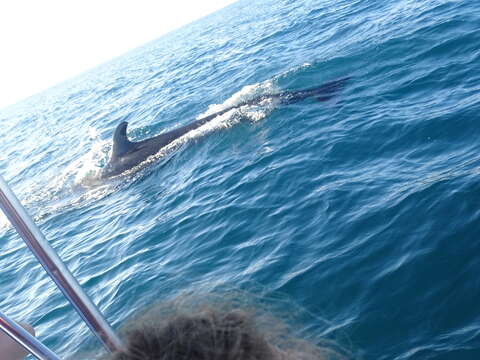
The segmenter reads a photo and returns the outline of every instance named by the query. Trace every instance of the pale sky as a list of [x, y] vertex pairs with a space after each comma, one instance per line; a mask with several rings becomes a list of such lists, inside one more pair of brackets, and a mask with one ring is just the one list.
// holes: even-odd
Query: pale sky
[[200, 18], [235, 2], [237, 0], [137, 0], [133, 1], [111, 0], [4, 0], [0, 4], [0, 109], [46, 89], [159, 37], [172, 30]]

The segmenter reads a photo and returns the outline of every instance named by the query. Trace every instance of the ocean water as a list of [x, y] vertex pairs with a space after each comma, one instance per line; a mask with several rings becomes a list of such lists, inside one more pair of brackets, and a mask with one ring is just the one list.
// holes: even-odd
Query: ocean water
[[[269, 0], [254, 1], [243, 0], [22, 102], [0, 110], [1, 147], [0, 170], [67, 265], [115, 328], [136, 311], [185, 291], [207, 291], [222, 288], [240, 289], [271, 297], [285, 297], [310, 314], [297, 325], [312, 337], [328, 337], [351, 349], [357, 359], [408, 359], [463, 360], [480, 359], [480, 116], [480, 3], [475, 1]], [[11, 317], [33, 323], [40, 339], [66, 359], [97, 345], [87, 329], [3, 217], [0, 221], [0, 310]], [[110, 155], [112, 131], [120, 121], [129, 121], [129, 138], [139, 140], [184, 125], [203, 115], [263, 94], [307, 88], [344, 76], [352, 77], [343, 90], [326, 103], [310, 99], [287, 106], [266, 105], [245, 107], [216, 118], [212, 123], [193, 132], [137, 172], [111, 181], [99, 181], [99, 173]]]

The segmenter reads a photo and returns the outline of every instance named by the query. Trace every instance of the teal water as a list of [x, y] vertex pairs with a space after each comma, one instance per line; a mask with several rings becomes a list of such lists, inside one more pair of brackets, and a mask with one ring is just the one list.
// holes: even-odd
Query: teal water
[[[477, 238], [480, 231], [480, 159], [478, 152], [480, 97], [480, 4], [474, 1], [294, 1], [241, 1], [14, 106], [0, 110], [2, 141], [0, 172], [6, 178], [67, 265], [115, 328], [136, 310], [183, 292], [221, 288], [262, 289], [264, 297], [284, 295], [313, 315], [299, 324], [312, 335], [336, 339], [365, 359], [408, 359], [463, 360], [480, 358], [480, 246]], [[95, 344], [85, 327], [3, 217], [0, 221], [0, 309], [9, 316], [35, 324], [39, 338], [65, 358]], [[130, 121], [130, 137], [136, 141], [186, 124], [203, 114], [262, 94], [312, 87], [342, 76], [353, 77], [337, 97], [323, 104], [312, 99], [288, 106], [256, 106], [229, 113], [191, 134], [173, 152], [121, 180], [99, 182], [98, 174], [110, 154], [112, 131], [121, 120]]]

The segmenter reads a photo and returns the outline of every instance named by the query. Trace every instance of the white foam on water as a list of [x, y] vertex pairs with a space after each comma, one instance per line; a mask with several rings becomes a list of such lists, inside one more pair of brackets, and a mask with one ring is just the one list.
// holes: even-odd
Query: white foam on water
[[[233, 95], [221, 104], [213, 104], [208, 107], [207, 111], [196, 117], [200, 119], [227, 109], [241, 104], [263, 95], [272, 94], [279, 92], [279, 89], [275, 87], [274, 82], [269, 80], [263, 82], [251, 85], [247, 85]], [[260, 107], [261, 108], [269, 105], [267, 100], [267, 102], [256, 105], [246, 105], [238, 109], [243, 110], [246, 117], [250, 119], [247, 107], [248, 108]], [[251, 119], [255, 121], [259, 118], [259, 114], [257, 112]], [[258, 110], [262, 112], [261, 119], [268, 115], [270, 111], [263, 112]]]
[[[101, 181], [100, 177], [103, 166], [108, 160], [111, 142], [99, 139], [98, 132], [95, 128], [91, 127], [88, 130], [89, 137], [81, 147], [90, 147], [87, 152], [71, 162], [57, 175], [41, 188], [30, 192], [27, 197], [21, 200], [22, 204], [26, 207], [28, 213], [32, 215], [36, 222], [48, 216], [72, 207], [79, 207], [108, 195], [114, 188], [112, 184]], [[8, 220], [0, 216], [0, 228], [9, 226]]]
[[[229, 128], [245, 119], [254, 122], [260, 121], [269, 115], [276, 107], [276, 101], [268, 98], [254, 105], [248, 105], [239, 106], [251, 100], [266, 95], [280, 92], [271, 79], [263, 82], [244, 87], [222, 103], [209, 105], [207, 111], [196, 117], [199, 119], [238, 106], [218, 116], [201, 126], [185, 134], [164, 147], [157, 153], [151, 156], [135, 167], [108, 181], [101, 179], [101, 172], [110, 157], [112, 145], [111, 140], [101, 140], [97, 128], [89, 127], [87, 132], [88, 136], [80, 146], [90, 148], [87, 152], [70, 163], [54, 178], [40, 190], [34, 191], [22, 202], [37, 221], [51, 215], [73, 207], [80, 207], [104, 197], [119, 188], [116, 178], [129, 182], [133, 181], [140, 175], [136, 174], [148, 165], [166, 156], [179, 147], [188, 142], [217, 130]], [[0, 217], [0, 228], [8, 227], [9, 223], [3, 213]]]
[[313, 66], [311, 63], [306, 62], [302, 64], [285, 71], [286, 72], [281, 73], [277, 75], [273, 78], [274, 81], [277, 80], [288, 77], [290, 77], [295, 74], [299, 72], [305, 71], [307, 69]]

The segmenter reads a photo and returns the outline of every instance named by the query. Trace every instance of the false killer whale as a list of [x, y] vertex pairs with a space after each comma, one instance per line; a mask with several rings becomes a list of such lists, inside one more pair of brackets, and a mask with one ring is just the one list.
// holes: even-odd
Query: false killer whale
[[291, 91], [287, 91], [275, 94], [263, 95], [248, 101], [243, 102], [197, 120], [187, 125], [159, 135], [137, 142], [133, 142], [128, 139], [126, 132], [128, 123], [124, 121], [119, 124], [115, 130], [113, 137], [113, 146], [111, 156], [108, 162], [101, 172], [101, 179], [109, 178], [120, 174], [140, 164], [149, 157], [156, 154], [163, 148], [187, 133], [203, 125], [216, 117], [221, 115], [233, 109], [239, 108], [246, 105], [257, 105], [266, 100], [275, 100], [282, 104], [291, 104], [313, 96], [319, 101], [326, 101], [334, 97], [337, 92], [341, 90], [350, 77], [345, 77], [328, 82], [318, 87], [303, 90]]

